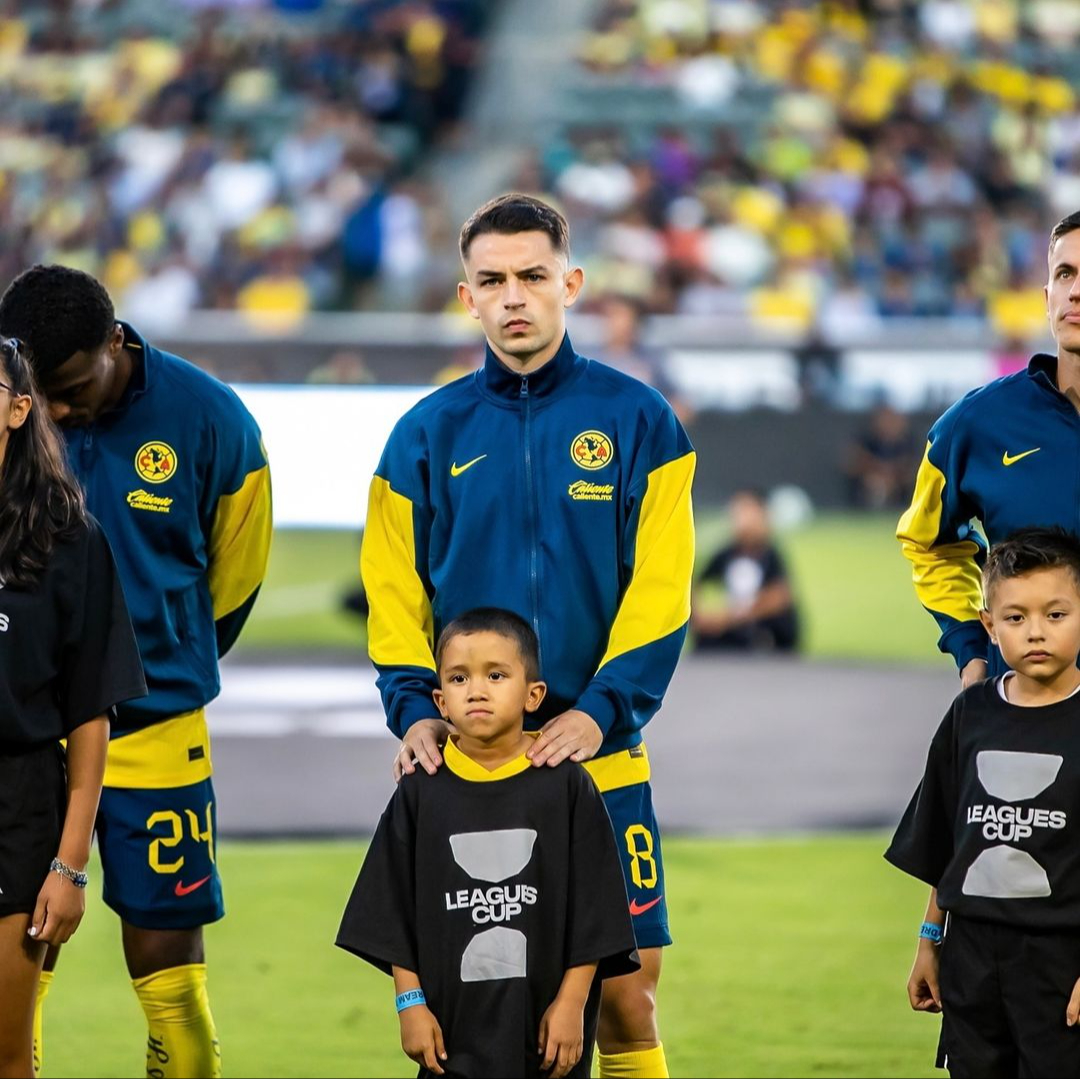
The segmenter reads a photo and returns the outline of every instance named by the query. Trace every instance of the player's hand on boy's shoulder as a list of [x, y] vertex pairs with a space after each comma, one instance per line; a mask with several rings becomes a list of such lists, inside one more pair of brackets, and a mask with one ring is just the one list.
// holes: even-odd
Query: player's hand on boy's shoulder
[[1067, 1007], [1066, 1014], [1066, 1024], [1070, 1027], [1076, 1026], [1080, 1021], [1080, 978], [1075, 982]]
[[541, 1070], [550, 1072], [550, 1079], [560, 1079], [568, 1074], [580, 1059], [583, 1051], [583, 1002], [563, 998], [560, 994], [545, 1012], [540, 1025], [538, 1050], [542, 1056]]
[[[927, 940], [920, 940], [915, 960], [907, 985], [907, 990], [910, 1004], [913, 1010], [935, 1013], [942, 1011], [941, 1006], [939, 984], [940, 947]], [[1078, 995], [1074, 991], [1074, 999]]]
[[966, 664], [960, 673], [962, 689], [966, 689], [975, 684], [985, 680], [988, 676], [988, 662], [983, 659], [973, 659]]
[[572, 708], [556, 717], [543, 726], [533, 745], [526, 753], [534, 766], [550, 765], [554, 766], [569, 758], [577, 762], [585, 761], [595, 756], [603, 741], [603, 732], [595, 721], [586, 713]]
[[410, 1059], [437, 1075], [445, 1074], [439, 1062], [447, 1059], [441, 1028], [435, 1016], [426, 1006], [421, 1004], [407, 1008], [399, 1013], [402, 1049]]
[[418, 764], [430, 775], [434, 775], [443, 762], [440, 750], [452, 732], [452, 725], [441, 719], [424, 719], [416, 722], [407, 730], [393, 764], [393, 774], [395, 782], [399, 782], [403, 774], [413, 775]]

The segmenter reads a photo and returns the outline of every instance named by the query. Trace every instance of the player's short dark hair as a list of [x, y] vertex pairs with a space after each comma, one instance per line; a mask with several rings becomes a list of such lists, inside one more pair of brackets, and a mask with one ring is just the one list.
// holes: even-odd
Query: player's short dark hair
[[0, 299], [0, 334], [23, 341], [36, 378], [40, 381], [78, 352], [98, 349], [108, 340], [116, 321], [113, 304], [104, 286], [89, 274], [64, 266], [39, 264], [23, 272], [8, 287]]
[[482, 632], [492, 632], [514, 641], [517, 646], [525, 667], [526, 678], [531, 682], [539, 679], [539, 647], [537, 637], [533, 629], [523, 618], [509, 610], [493, 607], [484, 607], [470, 610], [447, 624], [440, 634], [436, 648], [435, 657], [437, 670], [441, 670], [444, 652], [448, 644], [454, 637]]
[[1051, 250], [1058, 239], [1067, 234], [1080, 228], [1080, 210], [1071, 213], [1059, 221], [1051, 231], [1048, 245]]
[[546, 203], [534, 197], [519, 193], [508, 193], [490, 200], [474, 212], [462, 227], [459, 239], [459, 249], [462, 260], [466, 259], [473, 242], [478, 236], [489, 233], [510, 234], [532, 231], [547, 233], [554, 251], [564, 256], [569, 256], [569, 226], [562, 214]]
[[991, 547], [982, 573], [984, 602], [988, 603], [992, 590], [1000, 580], [1018, 577], [1029, 572], [1042, 569], [1067, 568], [1071, 573], [1080, 591], [1080, 539], [1073, 533], [1059, 526], [1024, 528], [1013, 533], [1003, 541]]

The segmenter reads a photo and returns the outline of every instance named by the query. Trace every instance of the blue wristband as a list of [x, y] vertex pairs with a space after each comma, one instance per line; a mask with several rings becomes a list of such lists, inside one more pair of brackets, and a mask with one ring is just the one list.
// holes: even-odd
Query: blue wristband
[[396, 1009], [399, 1013], [404, 1010], [415, 1005], [426, 1004], [426, 999], [422, 989], [414, 989], [399, 994], [396, 998]]
[[934, 923], [924, 922], [920, 928], [919, 937], [927, 939], [936, 944], [940, 944], [943, 936], [943, 931], [941, 926]]

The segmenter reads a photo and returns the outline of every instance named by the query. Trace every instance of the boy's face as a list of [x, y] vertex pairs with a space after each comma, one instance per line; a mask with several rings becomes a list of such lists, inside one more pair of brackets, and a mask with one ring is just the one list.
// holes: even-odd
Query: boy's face
[[981, 612], [982, 621], [1010, 668], [1040, 682], [1048, 682], [1076, 663], [1080, 647], [1080, 588], [1072, 572], [1064, 566], [1030, 571], [1020, 576], [998, 580], [988, 598], [988, 609]]
[[545, 683], [527, 679], [524, 661], [515, 641], [491, 630], [467, 634], [460, 634], [450, 639], [444, 649], [439, 674], [442, 688], [434, 691], [434, 698], [442, 716], [469, 738], [489, 742], [522, 730], [524, 712], [535, 712], [546, 692]]

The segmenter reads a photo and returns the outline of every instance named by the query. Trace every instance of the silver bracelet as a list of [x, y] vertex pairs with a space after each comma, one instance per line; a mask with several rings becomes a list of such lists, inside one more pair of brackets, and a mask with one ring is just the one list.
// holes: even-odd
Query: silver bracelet
[[78, 871], [67, 865], [57, 858], [54, 858], [50, 866], [50, 872], [55, 872], [68, 880], [76, 887], [82, 889], [86, 887], [88, 882], [88, 875], [84, 872]]

